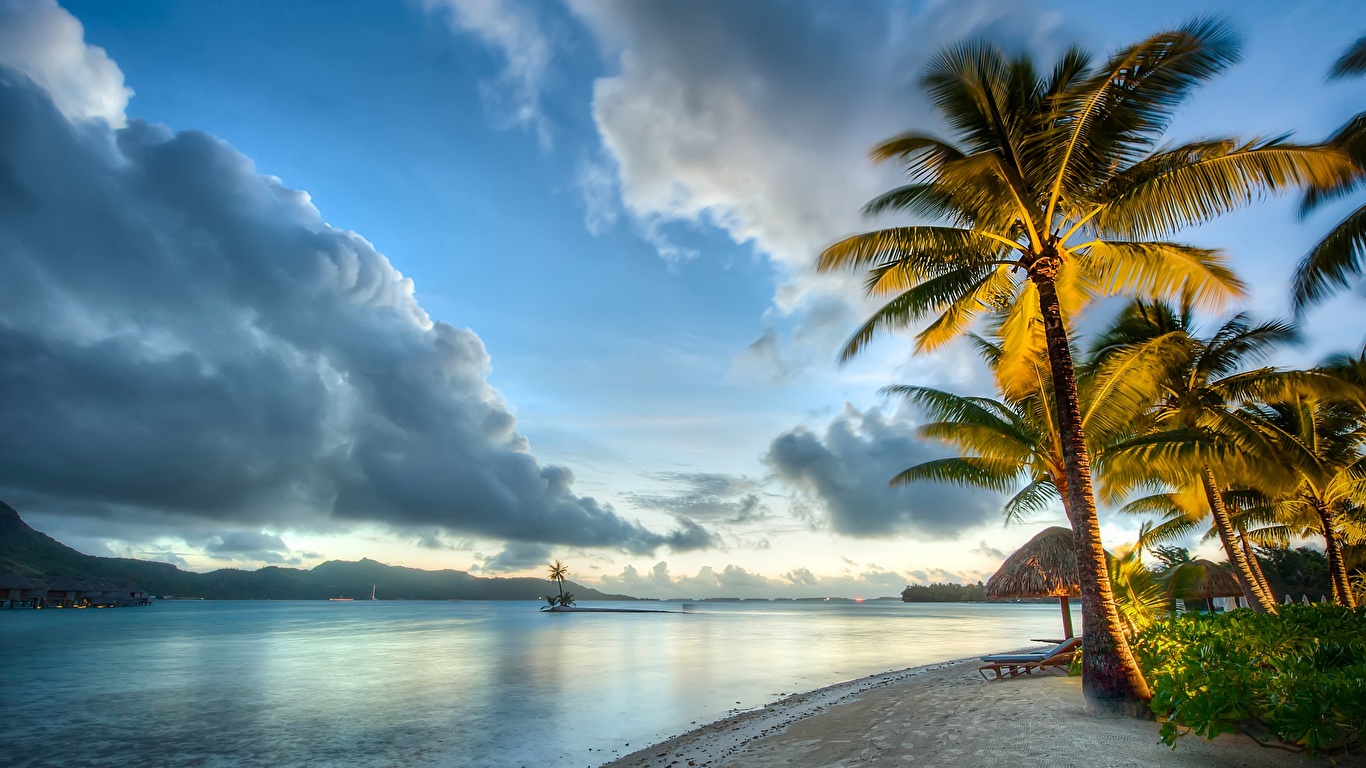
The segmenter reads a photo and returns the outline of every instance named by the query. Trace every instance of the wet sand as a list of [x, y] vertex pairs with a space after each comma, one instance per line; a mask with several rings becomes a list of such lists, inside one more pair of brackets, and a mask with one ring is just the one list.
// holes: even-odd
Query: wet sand
[[[1258, 745], [1245, 735], [1226, 734], [1213, 741], [1186, 735], [1173, 750], [1158, 742], [1158, 723], [1133, 718], [1091, 715], [1084, 706], [1080, 679], [1050, 673], [988, 683], [977, 674], [978, 660], [967, 659], [883, 674], [789, 697], [764, 708], [725, 719], [610, 762], [610, 768], [707, 768], [901, 766], [1045, 768], [1106, 766], [1144, 768], [1159, 766], [1277, 768], [1334, 765], [1331, 761]], [[1366, 758], [1337, 758], [1337, 765], [1366, 765]]]

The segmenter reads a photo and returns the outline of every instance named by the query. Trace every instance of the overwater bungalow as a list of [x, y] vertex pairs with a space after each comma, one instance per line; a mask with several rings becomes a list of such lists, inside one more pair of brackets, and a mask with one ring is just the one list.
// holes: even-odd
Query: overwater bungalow
[[8, 608], [27, 607], [36, 607], [39, 601], [45, 597], [47, 590], [47, 585], [40, 581], [21, 576], [13, 572], [0, 573], [0, 607]]
[[67, 576], [56, 577], [45, 583], [39, 580], [20, 576], [12, 572], [0, 573], [0, 607], [12, 608], [115, 607], [150, 605], [151, 597], [147, 591], [131, 583], [98, 578], [81, 580]]
[[61, 576], [54, 579], [47, 584], [47, 591], [42, 603], [43, 607], [75, 607], [81, 603], [83, 594], [90, 588], [86, 583], [70, 577]]

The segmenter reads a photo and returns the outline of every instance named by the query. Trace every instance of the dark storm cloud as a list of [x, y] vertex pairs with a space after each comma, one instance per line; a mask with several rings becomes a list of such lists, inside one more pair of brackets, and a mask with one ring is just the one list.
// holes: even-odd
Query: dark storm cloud
[[545, 544], [518, 542], [507, 545], [502, 551], [495, 555], [484, 557], [479, 570], [486, 573], [502, 573], [526, 569], [548, 563], [550, 559], [550, 550]]
[[765, 518], [771, 513], [764, 501], [765, 494], [759, 483], [748, 478], [720, 473], [690, 472], [653, 472], [645, 476], [673, 487], [674, 491], [658, 493], [632, 493], [625, 496], [635, 506], [668, 512], [714, 523], [747, 523]]
[[888, 480], [911, 465], [947, 455], [942, 447], [913, 438], [914, 425], [897, 417], [890, 417], [875, 408], [862, 412], [848, 406], [821, 435], [800, 427], [774, 438], [764, 458], [778, 478], [807, 496], [833, 530], [854, 537], [878, 537], [909, 533], [932, 539], [951, 538], [998, 515], [1003, 500], [991, 493], [926, 483], [892, 489]]
[[207, 552], [214, 554], [237, 554], [261, 551], [288, 552], [289, 548], [279, 536], [262, 532], [238, 531], [232, 531], [214, 537], [204, 544], [203, 548]]
[[211, 136], [134, 122], [116, 131], [100, 120], [70, 122], [32, 80], [0, 67], [0, 435], [0, 495], [26, 511], [101, 517], [123, 524], [214, 533], [261, 526], [324, 529], [371, 521], [426, 534], [434, 529], [513, 540], [650, 551], [662, 545], [700, 546], [707, 533], [689, 522], [671, 536], [658, 534], [573, 491], [573, 473], [532, 457], [504, 400], [486, 381], [490, 360], [475, 332], [430, 319], [414, 298], [414, 287], [362, 236], [330, 227], [305, 195], [257, 172], [249, 159]]

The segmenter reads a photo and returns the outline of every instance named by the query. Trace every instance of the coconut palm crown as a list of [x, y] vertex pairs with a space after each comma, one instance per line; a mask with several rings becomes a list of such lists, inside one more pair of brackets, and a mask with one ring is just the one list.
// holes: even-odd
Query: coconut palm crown
[[1243, 291], [1219, 253], [1165, 240], [1172, 234], [1254, 200], [1264, 192], [1307, 183], [1335, 184], [1350, 174], [1351, 164], [1337, 149], [1294, 145], [1281, 139], [1216, 138], [1160, 149], [1158, 144], [1175, 109], [1195, 87], [1237, 61], [1239, 42], [1226, 24], [1203, 18], [1122, 49], [1101, 63], [1076, 47], [1063, 54], [1050, 71], [1041, 73], [1027, 55], [1011, 58], [989, 42], [969, 42], [949, 47], [933, 58], [921, 82], [953, 137], [908, 132], [874, 148], [874, 159], [903, 161], [910, 183], [872, 200], [867, 212], [899, 211], [941, 223], [879, 230], [843, 239], [821, 253], [818, 270], [868, 270], [867, 292], [890, 300], [857, 331], [844, 350], [845, 359], [858, 353], [877, 332], [930, 321], [917, 337], [918, 349], [933, 349], [964, 333], [978, 317], [991, 316], [1010, 358], [1029, 359], [1046, 347], [1062, 435], [1071, 522], [1077, 539], [1084, 616], [1083, 689], [1089, 701], [1104, 708], [1130, 708], [1150, 695], [1129, 649], [1111, 593], [1097, 521], [1065, 318], [1099, 297], [1119, 292], [1156, 297], [1184, 289], [1203, 305], [1217, 305]]
[[1097, 360], [1121, 361], [1127, 358], [1159, 358], [1162, 363], [1148, 368], [1159, 373], [1150, 383], [1154, 405], [1141, 419], [1141, 434], [1134, 439], [1108, 448], [1101, 455], [1103, 489], [1115, 498], [1134, 485], [1164, 484], [1176, 488], [1199, 487], [1206, 505], [1203, 516], [1211, 517], [1219, 540], [1248, 602], [1259, 612], [1276, 612], [1274, 597], [1265, 591], [1247, 557], [1224, 497], [1227, 477], [1255, 465], [1264, 467], [1272, 452], [1257, 423], [1238, 410], [1237, 403], [1257, 394], [1297, 385], [1310, 386], [1323, 375], [1304, 372], [1286, 373], [1273, 368], [1248, 366], [1272, 353], [1277, 346], [1298, 340], [1296, 328], [1280, 321], [1258, 322], [1241, 313], [1226, 320], [1205, 339], [1196, 334], [1191, 306], [1137, 301], [1127, 306], [1097, 341], [1093, 356]]
[[564, 594], [563, 584], [569, 573], [569, 567], [558, 560], [548, 565], [548, 574], [549, 578], [557, 583], [560, 597], [563, 598]]
[[1353, 543], [1366, 541], [1366, 426], [1366, 416], [1355, 402], [1326, 399], [1307, 393], [1301, 396], [1285, 398], [1278, 402], [1248, 408], [1252, 415], [1263, 420], [1275, 437], [1280, 453], [1278, 460], [1293, 471], [1296, 480], [1291, 490], [1272, 494], [1271, 506], [1278, 521], [1302, 536], [1323, 536], [1334, 600], [1348, 607], [1355, 607], [1355, 600], [1343, 551], [1344, 538]]

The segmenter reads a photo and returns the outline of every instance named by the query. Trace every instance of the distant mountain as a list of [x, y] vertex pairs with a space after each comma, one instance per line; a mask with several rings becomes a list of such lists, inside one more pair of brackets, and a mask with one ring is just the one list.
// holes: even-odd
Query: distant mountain
[[[108, 558], [85, 555], [28, 526], [14, 509], [0, 501], [0, 572], [13, 571], [23, 576], [41, 578], [71, 576], [79, 579], [100, 578], [118, 582], [133, 582], [152, 594], [202, 597], [209, 599], [323, 599], [334, 597], [368, 598], [374, 585], [380, 599], [536, 600], [557, 590], [549, 581], [535, 578], [482, 578], [457, 570], [432, 571], [387, 565], [367, 558], [357, 562], [327, 561], [309, 570], [271, 566], [257, 570], [222, 569], [203, 574], [184, 571], [171, 564], [125, 558]], [[628, 596], [603, 593], [569, 581], [564, 588], [580, 600], [630, 600]]]

